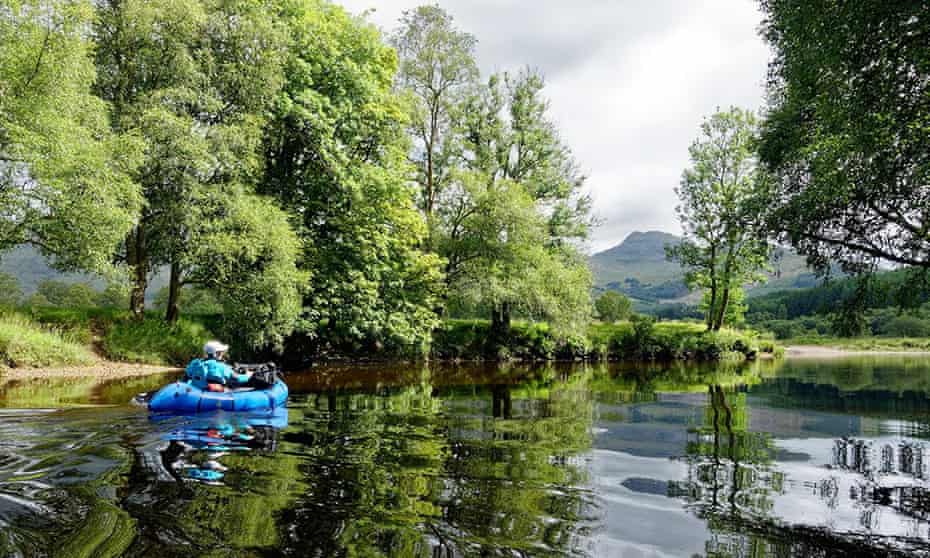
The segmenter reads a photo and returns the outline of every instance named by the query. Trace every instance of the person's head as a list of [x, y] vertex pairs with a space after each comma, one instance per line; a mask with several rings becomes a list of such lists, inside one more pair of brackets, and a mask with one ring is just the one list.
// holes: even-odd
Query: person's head
[[212, 358], [218, 360], [223, 360], [229, 347], [219, 341], [211, 340], [206, 343], [203, 348], [203, 351], [207, 358]]

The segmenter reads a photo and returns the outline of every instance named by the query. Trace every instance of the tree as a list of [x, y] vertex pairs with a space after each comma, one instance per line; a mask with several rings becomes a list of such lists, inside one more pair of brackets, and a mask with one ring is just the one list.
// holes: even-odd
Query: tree
[[595, 303], [595, 308], [599, 317], [602, 321], [612, 323], [617, 321], [626, 319], [630, 316], [632, 309], [632, 304], [629, 298], [615, 291], [607, 291], [598, 298]]
[[400, 87], [411, 95], [411, 111], [409, 131], [415, 140], [412, 158], [417, 168], [417, 182], [421, 186], [420, 207], [429, 222], [439, 198], [450, 179], [459, 146], [455, 132], [455, 113], [468, 88], [478, 79], [478, 71], [474, 56], [477, 41], [472, 35], [456, 29], [452, 17], [437, 5], [428, 5], [404, 12], [400, 27], [391, 39], [401, 59], [397, 80]]
[[684, 233], [683, 241], [679, 245], [666, 247], [668, 258], [677, 261], [687, 270], [685, 280], [689, 287], [706, 289], [706, 322], [708, 329], [719, 330], [726, 320], [728, 307], [733, 300], [734, 291], [751, 282], [764, 280], [763, 270], [768, 266], [770, 250], [765, 233], [757, 228], [754, 222], [758, 214], [758, 194], [764, 179], [756, 164], [752, 147], [758, 123], [752, 113], [738, 108], [732, 108], [728, 111], [715, 113], [701, 125], [702, 135], [689, 149], [692, 167], [684, 171], [680, 185], [676, 190], [680, 200], [677, 210]]
[[928, 270], [930, 266], [930, 156], [930, 137], [925, 126], [930, 116], [930, 51], [927, 47], [930, 23], [924, 2], [762, 0], [760, 4], [765, 15], [762, 33], [775, 52], [769, 70], [770, 105], [762, 133], [759, 155], [774, 177], [769, 195], [768, 226], [823, 270], [836, 260], [852, 271], [871, 270], [881, 260]]
[[516, 75], [491, 76], [486, 85], [475, 88], [463, 103], [461, 130], [462, 154], [452, 180], [437, 210], [437, 250], [446, 260], [446, 278], [451, 297], [460, 297], [491, 309], [493, 329], [498, 337], [507, 334], [514, 311], [529, 317], [548, 319], [568, 331], [584, 326], [590, 314], [590, 272], [575, 245], [586, 236], [590, 223], [590, 199], [580, 192], [584, 181], [568, 148], [562, 142], [555, 126], [547, 117], [548, 103], [542, 96], [544, 81], [540, 75], [528, 70]]
[[245, 0], [206, 3], [193, 0], [106, 1], [99, 10], [97, 63], [104, 78], [97, 84], [100, 95], [109, 101], [118, 133], [139, 133], [146, 147], [142, 170], [135, 176], [144, 191], [147, 203], [133, 232], [127, 237], [124, 257], [132, 272], [131, 311], [141, 318], [149, 272], [160, 264], [171, 266], [165, 319], [171, 323], [179, 317], [179, 296], [184, 285], [198, 285], [213, 290], [228, 309], [225, 324], [250, 346], [281, 345], [299, 317], [299, 292], [306, 275], [298, 272], [295, 265], [301, 245], [290, 228], [286, 214], [274, 204], [252, 194], [263, 164], [260, 149], [266, 114], [280, 88], [284, 38], [270, 4]]
[[407, 181], [411, 170], [406, 161], [409, 145], [404, 133], [404, 107], [392, 87], [398, 62], [394, 50], [384, 45], [377, 29], [334, 5], [318, 0], [290, 0], [282, 5], [282, 20], [291, 39], [285, 66], [286, 82], [276, 101], [273, 117], [265, 133], [265, 173], [260, 192], [275, 197], [293, 216], [303, 245], [301, 269], [312, 270], [313, 280], [304, 297], [301, 331], [303, 340], [318, 347], [325, 341], [341, 348], [423, 348], [438, 320], [434, 312], [441, 283], [438, 257], [420, 250], [427, 228], [413, 203], [414, 193]]
[[[200, 315], [217, 315], [222, 314], [223, 308], [220, 302], [212, 292], [204, 288], [199, 288], [195, 286], [189, 286], [182, 289], [179, 299], [180, 310], [186, 313]], [[168, 304], [169, 296], [169, 287], [165, 286], [156, 293], [154, 303], [154, 307], [158, 309], [164, 310]]]
[[0, 308], [7, 307], [17, 307], [22, 301], [24, 294], [17, 280], [13, 275], [4, 272], [0, 272]]
[[109, 269], [113, 250], [131, 226], [141, 202], [137, 187], [128, 177], [139, 157], [139, 146], [134, 137], [118, 137], [110, 132], [105, 105], [90, 92], [95, 76], [88, 26], [95, 15], [90, 0], [23, 0], [5, 4], [0, 13], [0, 250], [28, 241], [38, 246], [47, 255], [54, 255], [54, 266], [67, 270], [81, 269], [101, 272]]
[[228, 337], [236, 339], [255, 349], [266, 347], [282, 348], [285, 338], [293, 331], [301, 312], [301, 294], [309, 276], [295, 265], [301, 254], [302, 244], [289, 222], [288, 215], [268, 199], [254, 195], [242, 195], [225, 201], [217, 206], [217, 214], [208, 216], [196, 229], [191, 241], [198, 246], [206, 247], [206, 251], [190, 251], [187, 258], [209, 257], [208, 263], [183, 259], [178, 262], [183, 269], [189, 270], [185, 284], [203, 287], [216, 294], [223, 307], [224, 326]]
[[42, 296], [49, 305], [64, 308], [86, 308], [96, 306], [98, 295], [97, 291], [89, 285], [85, 283], [68, 283], [56, 280], [47, 280], [40, 282], [37, 288], [37, 294]]
[[112, 282], [107, 284], [104, 290], [97, 295], [96, 301], [96, 305], [103, 308], [127, 308], [129, 297], [128, 286], [124, 283], [116, 282]]

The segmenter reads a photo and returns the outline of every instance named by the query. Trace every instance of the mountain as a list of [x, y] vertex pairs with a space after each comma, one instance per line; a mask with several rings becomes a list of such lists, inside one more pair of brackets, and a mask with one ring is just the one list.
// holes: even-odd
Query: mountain
[[[594, 254], [589, 260], [597, 290], [615, 290], [644, 302], [696, 302], [696, 295], [689, 292], [683, 281], [684, 273], [678, 263], [665, 260], [665, 245], [676, 245], [681, 242], [681, 238], [671, 234], [659, 231], [636, 232], [632, 233], [621, 243], [607, 250]], [[817, 284], [817, 279], [807, 266], [804, 258], [790, 250], [779, 248], [773, 260], [774, 271], [766, 284], [752, 287], [747, 291], [750, 296], [777, 291], [811, 287]]]
[[[62, 273], [52, 268], [46, 258], [35, 248], [29, 245], [20, 245], [0, 254], [0, 272], [7, 273], [16, 278], [21, 288], [26, 296], [33, 294], [42, 281], [51, 279], [63, 281], [69, 283], [87, 283], [97, 290], [102, 290], [106, 285], [103, 279], [95, 275], [75, 273]], [[163, 269], [151, 277], [149, 287], [146, 293], [146, 300], [150, 302], [154, 299], [155, 293], [167, 284], [167, 272]]]

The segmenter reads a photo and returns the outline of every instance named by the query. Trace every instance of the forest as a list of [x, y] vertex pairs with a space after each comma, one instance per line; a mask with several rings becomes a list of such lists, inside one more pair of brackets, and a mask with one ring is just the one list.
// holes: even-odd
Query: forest
[[[776, 246], [791, 246], [822, 273], [838, 267], [857, 282], [836, 306], [834, 331], [848, 336], [866, 331], [866, 311], [877, 306], [914, 307], [926, 301], [930, 255], [930, 172], [928, 20], [916, 5], [762, 0], [762, 35], [772, 48], [766, 108], [729, 107], [707, 116], [689, 152], [691, 162], [677, 189], [684, 240], [668, 249], [668, 257], [683, 266], [687, 288], [701, 292], [700, 327], [671, 328], [696, 338], [635, 346], [636, 341], [663, 338], [652, 318], [632, 316], [628, 299], [595, 300], [584, 245], [598, 220], [592, 212], [585, 174], [551, 115], [544, 76], [531, 65], [517, 72], [482, 73], [475, 55], [478, 41], [436, 4], [406, 11], [394, 30], [385, 31], [325, 0], [6, 0], [0, 10], [0, 251], [34, 245], [57, 270], [100, 276], [106, 289], [47, 282], [28, 298], [8, 276], [0, 276], [0, 354], [8, 365], [51, 364], [36, 347], [98, 340], [109, 358], [162, 361], [179, 359], [209, 333], [233, 341], [241, 355], [370, 355], [510, 358], [522, 352], [534, 358], [756, 353], [764, 335], [728, 330], [747, 323], [745, 285], [763, 281]], [[772, 330], [778, 321], [801, 316], [790, 299], [748, 303], [750, 323]], [[876, 283], [874, 274], [894, 268], [898, 281]], [[155, 294], [150, 284], [157, 274], [166, 285]], [[601, 336], [594, 330], [613, 324], [617, 331]], [[89, 358], [72, 346], [75, 362]], [[826, 33], [838, 19], [848, 24]]]

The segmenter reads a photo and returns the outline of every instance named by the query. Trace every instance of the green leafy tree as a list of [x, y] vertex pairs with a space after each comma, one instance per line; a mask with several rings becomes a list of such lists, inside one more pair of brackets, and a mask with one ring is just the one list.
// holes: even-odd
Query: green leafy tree
[[42, 296], [47, 301], [49, 305], [65, 308], [83, 308], [96, 306], [96, 303], [99, 293], [89, 285], [85, 283], [67, 283], [63, 281], [53, 280], [44, 280], [37, 287], [37, 294]]
[[[225, 254], [207, 240], [216, 228], [213, 220], [243, 215], [262, 166], [260, 151], [264, 117], [280, 87], [283, 38], [274, 20], [272, 6], [261, 1], [241, 0], [204, 3], [196, 0], [111, 0], [100, 4], [95, 32], [97, 38], [98, 92], [110, 105], [115, 132], [140, 136], [145, 146], [145, 160], [134, 177], [143, 190], [147, 202], [133, 231], [128, 235], [123, 256], [131, 271], [130, 310], [141, 318], [149, 273], [158, 265], [171, 265], [170, 288], [166, 319], [173, 322], [178, 316], [178, 299], [182, 285], [214, 275], [216, 288], [234, 290], [233, 282], [246, 282], [248, 277], [229, 275], [215, 266], [228, 264], [231, 257], [242, 256], [251, 271], [290, 283], [300, 275], [281, 275], [277, 259], [255, 259], [250, 251], [227, 243]], [[283, 219], [274, 205], [255, 201], [266, 214], [262, 219], [248, 218], [249, 226], [263, 219], [278, 224]], [[269, 308], [287, 308], [287, 303], [268, 306], [263, 305], [251, 323], [262, 324]], [[272, 245], [259, 248], [280, 257], [285, 253]], [[274, 322], [294, 320], [293, 314], [274, 317]], [[296, 284], [282, 285], [281, 291], [295, 292]], [[269, 269], [256, 269], [260, 262], [269, 262]], [[279, 240], [273, 235], [257, 235], [266, 240]]]
[[[301, 252], [301, 241], [290, 225], [287, 215], [268, 199], [253, 195], [226, 200], [220, 206], [221, 213], [204, 220], [191, 241], [207, 248], [210, 260], [208, 265], [180, 260], [190, 271], [185, 284], [202, 286], [214, 293], [223, 306], [224, 325], [230, 338], [235, 338], [254, 348], [267, 346], [282, 347], [286, 336], [292, 332], [301, 312], [302, 291], [307, 281], [307, 274], [298, 269], [296, 264]], [[196, 251], [192, 257], [201, 257]]]
[[407, 181], [411, 171], [407, 161], [409, 142], [404, 134], [404, 106], [392, 87], [398, 62], [394, 51], [383, 43], [379, 30], [335, 5], [318, 0], [291, 0], [282, 4], [282, 20], [291, 39], [285, 66], [286, 83], [276, 101], [273, 118], [267, 130], [265, 143], [266, 167], [261, 192], [275, 196], [294, 216], [303, 245], [302, 268], [313, 272], [313, 279], [304, 299], [300, 338], [317, 347], [324, 342], [351, 348], [423, 348], [438, 322], [434, 311], [441, 282], [438, 258], [419, 249], [428, 231], [414, 204], [414, 193]]
[[762, 33], [775, 52], [770, 67], [769, 94], [772, 101], [762, 133], [760, 156], [776, 178], [771, 185], [768, 225], [824, 270], [835, 260], [856, 271], [872, 269], [879, 259], [924, 269], [930, 268], [930, 214], [927, 210], [930, 197], [930, 134], [926, 133], [930, 110], [930, 51], [927, 47], [930, 22], [923, 2], [762, 0], [760, 4], [765, 15]]
[[[188, 286], [183, 288], [179, 299], [180, 310], [185, 313], [200, 315], [217, 315], [222, 314], [223, 308], [220, 302], [212, 292], [206, 289], [193, 286]], [[154, 307], [162, 310], [166, 308], [169, 297], [169, 287], [164, 287], [156, 293], [154, 301]]]
[[403, 13], [400, 27], [391, 39], [401, 59], [397, 80], [399, 86], [411, 95], [409, 132], [415, 140], [412, 158], [417, 170], [417, 182], [421, 185], [420, 208], [430, 222], [436, 206], [450, 180], [460, 146], [456, 132], [456, 112], [469, 87], [473, 86], [479, 75], [474, 56], [477, 42], [473, 36], [455, 28], [453, 18], [437, 5], [425, 5]]
[[595, 310], [602, 321], [607, 322], [614, 322], [629, 318], [632, 311], [632, 303], [629, 298], [622, 294], [615, 291], [607, 291], [598, 298], [595, 303]]
[[458, 169], [437, 214], [438, 232], [437, 250], [447, 261], [446, 274], [451, 296], [469, 299], [492, 309], [492, 323], [496, 336], [506, 336], [514, 312], [528, 317], [549, 319], [558, 328], [577, 331], [590, 317], [590, 273], [574, 242], [586, 237], [590, 223], [590, 199], [580, 192], [584, 180], [568, 148], [562, 143], [555, 125], [547, 118], [548, 104], [541, 94], [545, 83], [540, 75], [527, 70], [517, 75], [492, 76], [484, 86], [476, 87], [463, 103], [461, 129], [463, 150]]
[[103, 291], [99, 293], [96, 299], [96, 305], [103, 308], [124, 308], [128, 307], [129, 295], [128, 285], [117, 282], [108, 283]]
[[68, 295], [70, 284], [63, 281], [49, 279], [41, 281], [37, 286], [36, 293], [47, 299], [48, 303], [54, 306], [64, 306]]
[[14, 307], [20, 304], [23, 298], [24, 294], [16, 277], [8, 273], [0, 272], [0, 307]]
[[0, 250], [25, 242], [36, 244], [48, 255], [54, 255], [54, 265], [61, 269], [109, 270], [113, 251], [132, 224], [141, 202], [137, 187], [127, 176], [139, 158], [139, 145], [134, 137], [118, 137], [110, 132], [105, 105], [92, 94], [91, 87], [96, 77], [92, 56], [93, 48], [87, 28], [94, 19], [94, 5], [88, 0], [19, 0], [4, 3], [0, 15]]
[[706, 289], [706, 322], [709, 329], [718, 331], [726, 321], [728, 308], [737, 290], [747, 283], [764, 280], [763, 270], [768, 267], [770, 250], [765, 233], [757, 228], [755, 221], [758, 215], [759, 191], [764, 177], [757, 168], [753, 148], [758, 123], [752, 113], [738, 108], [717, 112], [701, 125], [702, 136], [689, 149], [692, 166], [684, 171], [680, 185], [676, 190], [680, 200], [677, 210], [685, 235], [680, 244], [666, 248], [668, 257], [679, 262], [687, 271], [685, 279], [690, 288]]

